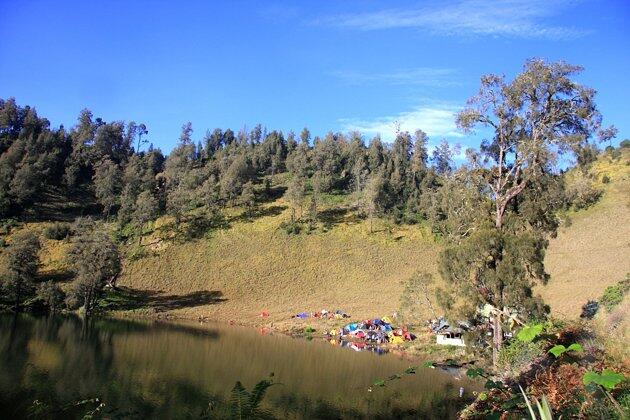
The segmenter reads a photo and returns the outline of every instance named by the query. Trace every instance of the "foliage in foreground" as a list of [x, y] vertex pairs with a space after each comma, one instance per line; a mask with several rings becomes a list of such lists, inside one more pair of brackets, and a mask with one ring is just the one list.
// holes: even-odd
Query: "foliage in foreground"
[[[586, 348], [573, 340], [591, 340], [589, 331], [580, 326], [558, 326], [551, 324], [535, 324], [522, 329], [524, 333], [519, 335], [507, 346], [502, 350], [502, 355], [511, 350], [525, 348], [522, 344], [537, 344], [543, 351], [528, 355], [525, 350], [521, 357], [525, 360], [530, 357], [529, 363], [524, 363], [513, 373], [500, 378], [492, 377], [482, 369], [469, 369], [467, 373], [470, 378], [479, 377], [484, 378], [486, 391], [479, 394], [477, 400], [462, 413], [464, 418], [498, 418], [503, 415], [525, 414], [529, 413], [532, 419], [550, 419], [552, 412], [560, 418], [614, 418], [625, 419], [630, 413], [630, 407], [627, 403], [630, 388], [624, 375], [609, 367], [602, 354], [595, 350]], [[533, 409], [530, 399], [544, 401], [536, 405], [538, 414]]]

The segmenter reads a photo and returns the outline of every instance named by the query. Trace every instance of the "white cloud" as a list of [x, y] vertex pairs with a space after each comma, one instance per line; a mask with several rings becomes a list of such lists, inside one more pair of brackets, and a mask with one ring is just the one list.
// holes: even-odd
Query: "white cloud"
[[418, 67], [420, 68], [401, 69], [387, 73], [375, 73], [371, 74], [352, 71], [337, 71], [330, 74], [349, 84], [356, 85], [378, 84], [401, 85], [413, 85], [439, 87], [460, 85], [454, 78], [456, 72], [454, 69], [440, 68]]
[[353, 131], [358, 131], [362, 133], [371, 135], [380, 134], [384, 140], [390, 141], [395, 138], [397, 127], [402, 131], [407, 131], [412, 133], [418, 129], [425, 131], [431, 137], [462, 137], [462, 135], [457, 129], [455, 122], [455, 115], [461, 108], [449, 103], [436, 103], [434, 104], [420, 105], [409, 111], [399, 113], [397, 115], [381, 117], [369, 120], [355, 119], [343, 119], [339, 120], [344, 130]]
[[587, 31], [565, 26], [560, 26], [546, 22], [545, 19], [561, 14], [570, 2], [566, 0], [509, 0], [505, 1], [491, 0], [463, 0], [453, 3], [439, 1], [421, 8], [409, 9], [386, 9], [381, 11], [331, 16], [319, 19], [316, 23], [368, 31], [395, 28], [415, 28], [442, 35], [478, 35], [501, 36], [524, 38], [570, 39], [584, 35]]

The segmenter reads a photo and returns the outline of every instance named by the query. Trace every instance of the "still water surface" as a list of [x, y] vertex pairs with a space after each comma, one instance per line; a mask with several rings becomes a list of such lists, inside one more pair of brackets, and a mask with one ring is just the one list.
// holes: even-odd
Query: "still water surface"
[[[393, 354], [380, 355], [336, 347], [323, 340], [294, 339], [281, 335], [262, 335], [259, 330], [218, 324], [172, 323], [102, 319], [85, 320], [72, 316], [38, 317], [26, 315], [1, 315], [0, 323], [0, 418], [22, 418], [32, 409], [34, 399], [58, 408], [71, 402], [97, 397], [106, 404], [103, 409], [107, 418], [197, 418], [211, 403], [218, 408], [226, 402], [236, 381], [241, 381], [247, 389], [273, 372], [275, 381], [281, 383], [270, 388], [263, 405], [279, 418], [453, 418], [464, 401], [459, 398], [460, 386], [466, 389], [465, 399], [472, 384], [464, 379], [459, 380], [439, 370], [424, 369], [382, 388], [368, 389], [374, 381], [403, 371], [413, 363]], [[69, 419], [76, 415], [70, 410], [56, 416]]]

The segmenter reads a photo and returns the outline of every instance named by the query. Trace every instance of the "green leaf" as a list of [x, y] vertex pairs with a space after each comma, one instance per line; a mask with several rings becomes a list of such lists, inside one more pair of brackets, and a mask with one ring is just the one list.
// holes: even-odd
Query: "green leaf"
[[584, 385], [588, 385], [592, 383], [597, 383], [599, 376], [600, 375], [595, 372], [591, 371], [587, 371], [583, 376], [582, 380]]
[[487, 400], [488, 396], [487, 393], [483, 392], [481, 392], [480, 394], [479, 392], [478, 399], [481, 401], [483, 401]]
[[609, 390], [615, 389], [615, 386], [622, 382], [626, 378], [620, 374], [608, 369], [604, 369], [600, 376], [600, 380], [599, 384]]
[[467, 370], [466, 375], [470, 378], [475, 378], [479, 376], [482, 376], [484, 372], [483, 369], [479, 368], [471, 368]]
[[528, 397], [523, 389], [519, 383], [519, 388], [523, 396], [529, 411], [530, 415], [533, 420], [536, 420], [536, 416]]
[[586, 372], [583, 377], [583, 383], [586, 387], [593, 383], [601, 386], [609, 390], [613, 389], [626, 378], [620, 374], [608, 369], [604, 369], [601, 374], [591, 371]]
[[409, 375], [410, 374], [415, 374], [416, 372], [416, 367], [411, 367], [407, 368], [404, 372], [404, 373]]
[[550, 349], [549, 352], [550, 353], [554, 355], [557, 359], [559, 357], [568, 350], [564, 345], [556, 345]]
[[540, 335], [543, 329], [543, 324], [536, 324], [534, 325], [527, 325], [522, 328], [517, 334], [517, 339], [523, 342], [530, 342], [534, 340], [538, 335]]
[[421, 367], [426, 368], [430, 368], [434, 367], [434, 362], [430, 361], [426, 361], [421, 364]]
[[583, 348], [580, 344], [576, 343], [572, 343], [567, 349], [567, 351], [583, 352]]
[[491, 380], [487, 380], [484, 386], [484, 388], [489, 390], [491, 389], [500, 388], [500, 384], [496, 382]]
[[379, 379], [375, 381], [373, 385], [376, 386], [380, 387], [384, 387], [385, 385], [385, 381], [381, 379]]
[[542, 406], [537, 402], [541, 418], [541, 420], [553, 420], [553, 417], [552, 412], [547, 399], [545, 395], [543, 395], [542, 398]]

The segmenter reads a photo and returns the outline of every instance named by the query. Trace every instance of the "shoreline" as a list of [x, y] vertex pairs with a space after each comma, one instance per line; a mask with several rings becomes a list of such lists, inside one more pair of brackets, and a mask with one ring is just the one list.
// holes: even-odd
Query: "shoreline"
[[[263, 334], [280, 334], [295, 339], [318, 339], [328, 341], [332, 340], [370, 344], [363, 340], [340, 339], [340, 337], [327, 334], [330, 329], [337, 329], [350, 322], [357, 322], [351, 318], [340, 320], [325, 320], [309, 318], [313, 323], [297, 318], [274, 320], [257, 317], [256, 319], [235, 321], [207, 316], [189, 316], [170, 312], [146, 313], [134, 311], [105, 311], [104, 315], [117, 319], [137, 320], [171, 322], [180, 322], [206, 324], [216, 323], [226, 326], [232, 326], [256, 329]], [[426, 331], [411, 329], [417, 337], [414, 341], [406, 341], [403, 345], [390, 343], [373, 344], [374, 346], [385, 350], [389, 353], [412, 362], [424, 362], [429, 360], [438, 365], [444, 363], [454, 363], [458, 365], [464, 365], [475, 363], [475, 359], [470, 359], [462, 349], [449, 346], [440, 346], [433, 343], [434, 336]], [[313, 332], [304, 332], [307, 327], [315, 327]]]

